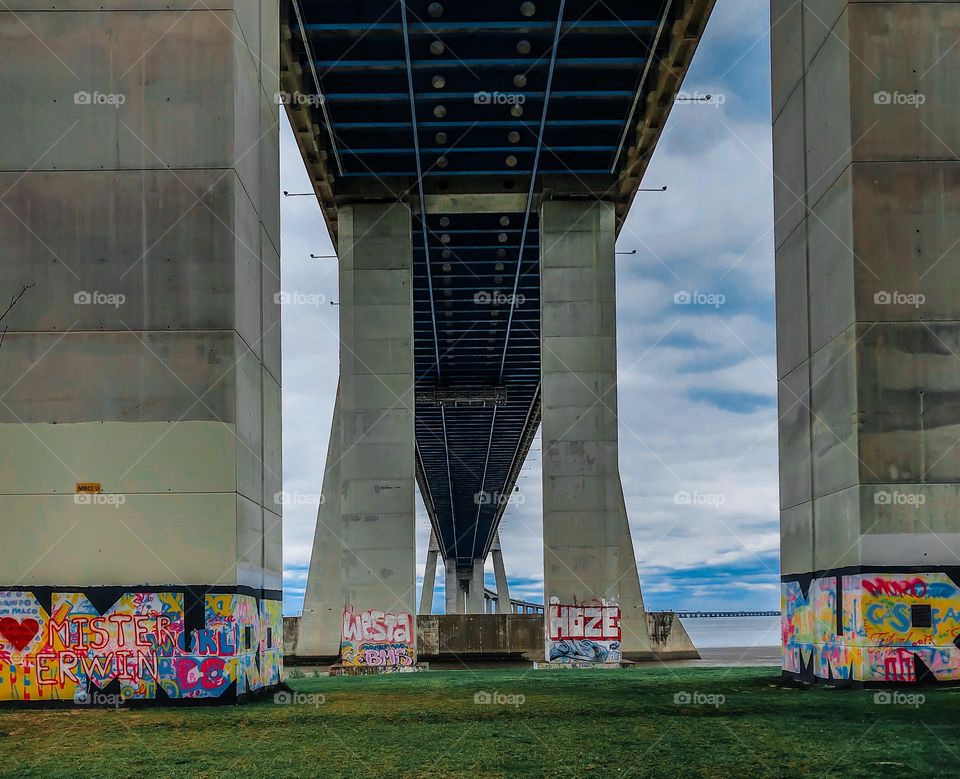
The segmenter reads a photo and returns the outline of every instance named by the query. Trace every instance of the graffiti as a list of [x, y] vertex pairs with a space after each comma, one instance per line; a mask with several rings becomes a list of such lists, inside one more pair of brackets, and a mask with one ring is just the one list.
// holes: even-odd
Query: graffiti
[[892, 653], [887, 655], [883, 658], [884, 674], [885, 681], [895, 681], [910, 682], [915, 681], [914, 657], [912, 653], [905, 649], [899, 648]]
[[927, 589], [926, 581], [919, 577], [908, 580], [897, 581], [881, 578], [871, 580], [863, 579], [863, 586], [871, 596], [884, 595], [911, 595], [922, 598], [926, 595]]
[[350, 668], [382, 672], [413, 670], [416, 665], [415, 629], [415, 617], [408, 613], [394, 613], [372, 610], [355, 613], [352, 607], [347, 607], [343, 613], [341, 643], [341, 665]]
[[616, 661], [620, 660], [620, 641], [614, 641], [600, 643], [590, 640], [560, 640], [551, 642], [550, 653], [547, 659], [551, 662], [596, 662], [600, 663]]
[[205, 626], [187, 631], [183, 592], [125, 592], [105, 611], [98, 610], [83, 592], [52, 592], [48, 611], [30, 591], [0, 591], [0, 700], [37, 701], [59, 700], [85, 702], [91, 693], [114, 683], [125, 701], [157, 699], [159, 691], [169, 698], [219, 698], [235, 683], [236, 695], [279, 683], [282, 665], [282, 607], [279, 601], [261, 600], [241, 594], [208, 594], [203, 599]]
[[828, 576], [813, 580], [805, 597], [798, 582], [783, 582], [781, 592], [783, 655], [783, 670], [796, 674], [812, 673], [817, 678], [912, 683], [917, 681], [921, 668], [926, 668], [937, 680], [960, 680], [960, 650], [954, 643], [960, 636], [960, 588], [944, 573], [932, 572], [905, 576], [901, 574], [863, 574], [843, 576]]
[[561, 604], [556, 596], [550, 598], [547, 615], [545, 657], [548, 662], [567, 663], [591, 662], [596, 663], [618, 662], [622, 661], [621, 640], [621, 611], [618, 604], [597, 600], [574, 605]]

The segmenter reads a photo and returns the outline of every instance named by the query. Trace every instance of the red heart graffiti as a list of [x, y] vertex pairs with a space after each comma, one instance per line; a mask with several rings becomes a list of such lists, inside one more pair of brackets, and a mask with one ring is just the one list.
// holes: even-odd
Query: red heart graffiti
[[33, 639], [37, 634], [40, 627], [38, 622], [34, 619], [28, 618], [21, 621], [8, 617], [0, 618], [0, 634], [18, 651], [24, 649]]

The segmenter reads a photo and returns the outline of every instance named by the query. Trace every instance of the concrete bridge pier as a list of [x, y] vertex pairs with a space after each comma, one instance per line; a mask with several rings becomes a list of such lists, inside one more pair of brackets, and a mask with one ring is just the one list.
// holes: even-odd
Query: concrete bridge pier
[[541, 211], [541, 256], [542, 446], [544, 575], [548, 622], [551, 598], [566, 606], [599, 600], [619, 606], [623, 656], [629, 659], [650, 656], [651, 646], [632, 541], [620, 481], [618, 461], [615, 250], [615, 215], [613, 203], [592, 201], [544, 202]]
[[433, 610], [433, 604], [437, 566], [440, 553], [439, 544], [432, 528], [428, 544], [428, 551], [424, 571], [424, 577], [420, 605], [419, 614], [431, 614]]
[[794, 678], [884, 684], [960, 679], [960, 617], [960, 512], [960, 457], [957, 403], [960, 392], [960, 160], [960, 132], [956, 86], [960, 69], [960, 2], [822, 3], [773, 0], [772, 15], [776, 277], [777, 297], [784, 672]]
[[341, 205], [339, 212], [340, 304], [340, 379], [323, 483], [323, 500], [319, 512], [297, 651], [302, 656], [333, 657], [339, 654], [343, 612], [381, 611], [415, 618], [415, 480], [413, 322], [411, 211], [405, 203]]
[[491, 549], [491, 555], [493, 563], [497, 595], [497, 609], [498, 613], [512, 613], [513, 609], [510, 599], [509, 586], [503, 556], [502, 547], [500, 541], [499, 532], [496, 532]]
[[[33, 285], [3, 323], [10, 328], [0, 348], [0, 503], [5, 549], [0, 575], [0, 701], [86, 703], [105, 690], [146, 702], [230, 701], [279, 683], [282, 668], [281, 449], [280, 292], [278, 2], [219, 2], [213, 10], [203, 4], [75, 1], [0, 3], [0, 300]], [[77, 653], [106, 672], [80, 671]], [[89, 624], [107, 629], [91, 649]]]

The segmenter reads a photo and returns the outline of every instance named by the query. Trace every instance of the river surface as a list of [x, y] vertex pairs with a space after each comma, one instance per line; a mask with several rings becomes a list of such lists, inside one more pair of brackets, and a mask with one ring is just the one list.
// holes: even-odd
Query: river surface
[[780, 617], [704, 617], [702, 618], [683, 618], [682, 622], [693, 642], [699, 648], [758, 647], [768, 647], [779, 646], [781, 642]]

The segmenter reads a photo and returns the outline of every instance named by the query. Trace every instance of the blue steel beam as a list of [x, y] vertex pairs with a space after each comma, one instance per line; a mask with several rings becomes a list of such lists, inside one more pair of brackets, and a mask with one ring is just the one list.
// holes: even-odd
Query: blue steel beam
[[[517, 168], [512, 169], [498, 170], [430, 171], [427, 175], [431, 177], [470, 176], [511, 176], [530, 173], [533, 171]], [[414, 178], [419, 174], [415, 171], [375, 171], [369, 170], [362, 172], [346, 172], [343, 177], [352, 178], [362, 177], [393, 178], [399, 177]], [[604, 168], [600, 169], [564, 168], [564, 169], [539, 170], [538, 175], [605, 175], [610, 172]]]
[[[379, 102], [404, 101], [409, 99], [409, 94], [402, 92], [358, 92], [356, 93], [326, 93], [326, 101]], [[559, 90], [550, 97], [558, 99], [625, 99], [633, 97], [634, 92], [626, 90]], [[481, 90], [474, 92], [423, 92], [414, 94], [414, 100], [437, 102], [466, 100], [476, 103]], [[527, 100], [542, 100], [547, 93], [539, 91], [518, 92]]]
[[[552, 31], [556, 25], [550, 21], [536, 22], [538, 21], [442, 22], [438, 21], [430, 23], [416, 22], [408, 24], [408, 33], [413, 34], [427, 34], [434, 36], [464, 33], [501, 31], [514, 32]], [[566, 22], [563, 27], [564, 34], [571, 32], [614, 31], [656, 28], [658, 20], [618, 20], [585, 20]], [[364, 34], [374, 32], [401, 33], [404, 25], [387, 22], [369, 23], [312, 23], [305, 26], [309, 32], [355, 32]]]
[[[537, 68], [546, 67], [546, 63], [537, 61], [531, 62], [527, 59], [505, 58], [496, 59], [490, 58], [474, 58], [476, 59], [436, 60], [414, 63], [412, 69], [433, 71], [461, 67], [476, 68], [522, 68], [527, 71]], [[325, 70], [402, 70], [405, 66], [405, 61], [380, 59], [358, 60], [337, 59], [316, 61], [314, 65]], [[565, 67], [601, 67], [605, 68], [634, 67], [645, 64], [647, 58], [627, 57], [585, 57], [583, 58], [566, 58], [555, 62], [556, 66]]]
[[[548, 120], [547, 127], [588, 127], [603, 126], [620, 128], [622, 121], [613, 119], [607, 120]], [[337, 126], [341, 129], [408, 129], [412, 126], [410, 122], [338, 122]], [[511, 129], [521, 129], [539, 126], [537, 122], [518, 121], [485, 121], [481, 124], [483, 128]], [[419, 126], [425, 128], [466, 128], [476, 126], [476, 121], [420, 121]]]
[[[419, 135], [416, 103], [414, 95], [413, 72], [408, 26], [406, 0], [400, 0], [402, 19], [404, 48], [405, 54], [411, 116], [417, 173], [417, 182], [420, 210], [419, 220], [421, 225], [424, 250], [426, 256], [427, 276], [431, 306], [437, 377], [438, 384], [441, 378], [441, 367], [436, 319], [436, 309], [434, 304], [430, 254], [425, 208], [425, 200], [423, 184], [423, 174], [419, 143]], [[456, 514], [453, 496], [453, 489], [449, 458], [449, 448], [445, 415], [441, 407], [442, 434], [444, 449], [447, 454], [446, 466], [451, 516], [456, 536]]]

